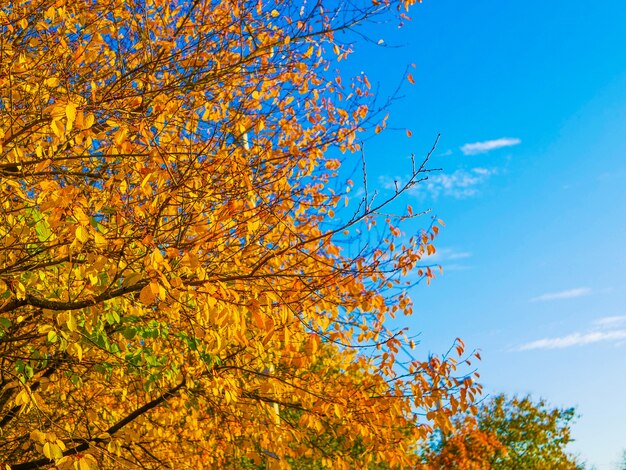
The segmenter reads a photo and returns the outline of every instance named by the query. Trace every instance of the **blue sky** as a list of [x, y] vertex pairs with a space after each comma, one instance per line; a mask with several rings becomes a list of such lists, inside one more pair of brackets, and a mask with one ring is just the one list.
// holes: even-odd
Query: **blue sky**
[[[414, 332], [421, 332], [420, 354], [445, 351], [457, 335], [470, 347], [482, 349], [483, 360], [478, 366], [487, 392], [531, 393], [558, 406], [576, 406], [581, 416], [574, 428], [572, 450], [599, 470], [612, 469], [626, 447], [626, 114], [626, 3], [614, 0], [598, 2], [567, 0], [513, 2], [428, 0], [411, 11], [412, 21], [399, 30], [394, 23], [366, 27], [363, 31], [375, 42], [382, 38], [386, 47], [360, 43], [348, 63], [349, 72], [365, 71], [372, 83], [379, 83], [381, 98], [393, 92], [408, 64], [414, 63], [415, 85], [402, 85], [404, 98], [391, 106], [390, 129], [365, 144], [370, 184], [383, 191], [410, 171], [409, 154], [425, 155], [439, 132], [442, 136], [431, 166], [444, 168], [404, 200], [416, 209], [430, 209], [447, 224], [438, 240], [436, 259], [445, 269], [433, 284], [414, 289], [415, 315], [405, 321]], [[412, 130], [413, 137], [407, 139], [404, 128]]]

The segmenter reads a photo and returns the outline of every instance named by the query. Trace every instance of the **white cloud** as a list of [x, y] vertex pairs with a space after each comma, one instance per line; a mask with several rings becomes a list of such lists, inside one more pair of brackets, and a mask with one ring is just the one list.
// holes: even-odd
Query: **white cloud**
[[521, 139], [517, 138], [501, 138], [493, 140], [464, 144], [460, 149], [464, 155], [475, 155], [506, 147], [518, 145], [521, 143]]
[[587, 287], [580, 287], [582, 288], [577, 288], [563, 291], [548, 293], [535, 297], [530, 299], [530, 302], [540, 302], [556, 300], [567, 299], [575, 298], [585, 296], [591, 294], [592, 290]]
[[468, 258], [472, 256], [472, 253], [468, 252], [457, 252], [453, 250], [450, 250], [450, 252], [444, 254], [445, 258], [446, 259], [451, 260], [455, 260]]
[[626, 316], [609, 316], [607, 317], [600, 318], [594, 321], [594, 325], [601, 328], [611, 327], [617, 325], [626, 323]]
[[545, 338], [526, 343], [514, 350], [520, 351], [542, 349], [550, 349], [565, 348], [601, 342], [614, 342], [618, 346], [623, 344], [626, 339], [626, 329], [615, 329], [619, 325], [626, 324], [626, 316], [609, 316], [595, 319], [591, 324], [591, 328], [585, 332], [576, 332], [565, 336], [550, 338]]
[[[461, 199], [473, 196], [478, 193], [477, 187], [487, 181], [491, 175], [496, 174], [497, 170], [477, 167], [469, 170], [460, 169], [448, 174], [442, 173], [429, 175], [427, 179], [409, 189], [409, 193], [418, 197], [422, 197], [429, 196], [436, 200], [440, 195]], [[380, 176], [379, 181], [383, 189], [394, 190], [402, 187], [405, 180], [400, 177], [393, 178], [388, 176]]]
[[432, 255], [425, 257], [424, 261], [436, 263], [443, 263], [447, 261], [466, 259], [472, 256], [472, 253], [464, 251], [459, 251], [453, 248], [443, 247], [445, 248], [437, 248], [436, 252]]
[[575, 346], [584, 345], [600, 342], [626, 340], [626, 330], [617, 330], [615, 331], [603, 332], [599, 331], [584, 333], [575, 333], [567, 336], [552, 338], [545, 338], [527, 343], [516, 349], [519, 351], [542, 349], [549, 349], [566, 348]]
[[356, 198], [360, 198], [364, 196], [366, 193], [365, 189], [361, 186], [359, 186], [356, 191], [352, 196], [352, 197]]
[[444, 273], [447, 272], [458, 271], [470, 269], [470, 266], [465, 264], [472, 255], [472, 253], [465, 251], [459, 251], [453, 248], [443, 247], [445, 248], [437, 248], [436, 251], [433, 255], [427, 256], [422, 259], [422, 263], [426, 265], [430, 265], [434, 264], [442, 267]]

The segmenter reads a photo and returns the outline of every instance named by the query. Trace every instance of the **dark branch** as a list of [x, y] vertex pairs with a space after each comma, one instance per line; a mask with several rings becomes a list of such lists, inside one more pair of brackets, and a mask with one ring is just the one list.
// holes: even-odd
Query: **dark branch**
[[[112, 435], [142, 415], [163, 403], [167, 399], [175, 394], [186, 385], [184, 377], [178, 385], [164, 393], [160, 396], [144, 405], [128, 415], [109, 428], [106, 433]], [[11, 470], [26, 470], [37, 469], [47, 465], [51, 465], [55, 461], [45, 458], [32, 461], [16, 464], [10, 466]], [[105, 439], [96, 438], [82, 443], [64, 452], [63, 456], [78, 454], [87, 450], [94, 443], [100, 443], [105, 441]]]

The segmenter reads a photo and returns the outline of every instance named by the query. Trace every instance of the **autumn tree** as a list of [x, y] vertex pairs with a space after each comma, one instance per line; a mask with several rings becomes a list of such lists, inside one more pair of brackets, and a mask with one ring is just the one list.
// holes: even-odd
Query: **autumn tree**
[[438, 432], [433, 437], [424, 455], [428, 468], [485, 469], [505, 470], [524, 469], [581, 469], [585, 467], [566, 451], [567, 444], [571, 442], [570, 427], [576, 412], [573, 408], [562, 409], [550, 407], [544, 399], [534, 403], [530, 397], [518, 398], [507, 398], [503, 393], [487, 400], [480, 406], [476, 415], [462, 419], [457, 419], [456, 430], [450, 433]]
[[[393, 466], [416, 462], [412, 447], [434, 427], [446, 428], [453, 413], [466, 410], [479, 387], [454, 371], [464, 352], [460, 341], [453, 356], [407, 359], [400, 369], [398, 354], [409, 346], [403, 331], [390, 331], [386, 321], [396, 314], [411, 314], [411, 302], [402, 288], [402, 276], [414, 271], [429, 279], [433, 273], [419, 264], [437, 232], [436, 223], [413, 235], [401, 233], [401, 222], [415, 214], [384, 215], [385, 202], [366, 196], [342, 211], [353, 183], [338, 180], [339, 160], [330, 156], [342, 151], [348, 157], [359, 150], [359, 133], [384, 127], [369, 107], [371, 86], [364, 76], [343, 80], [332, 71], [331, 61], [346, 59], [351, 49], [334, 34], [377, 15], [402, 16], [412, 2], [303, 2], [228, 0], [85, 0], [17, 0], [1, 3], [0, 28], [0, 461], [13, 469], [60, 468], [209, 468], [254, 465], [285, 467], [298, 458], [313, 458], [323, 466], [336, 468], [380, 462]], [[424, 177], [425, 165], [417, 163], [408, 182], [391, 196], [392, 201]], [[376, 224], [378, 236], [359, 236]]]
[[493, 468], [492, 461], [495, 455], [507, 456], [506, 446], [499, 442], [495, 433], [480, 429], [475, 418], [471, 416], [456, 420], [455, 431], [446, 433], [439, 431], [432, 434], [430, 445], [423, 453], [423, 459], [425, 463], [420, 467], [426, 470], [444, 469], [467, 470], [485, 470]]

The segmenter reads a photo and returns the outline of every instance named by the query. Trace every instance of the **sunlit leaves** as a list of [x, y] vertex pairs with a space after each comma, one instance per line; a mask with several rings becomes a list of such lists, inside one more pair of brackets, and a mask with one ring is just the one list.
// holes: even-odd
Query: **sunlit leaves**
[[[479, 387], [456, 372], [465, 354], [461, 345], [454, 356], [418, 361], [402, 353], [410, 338], [387, 327], [389, 317], [413, 311], [407, 294], [399, 290], [401, 276], [433, 277], [431, 268], [419, 268], [421, 257], [434, 252], [435, 227], [407, 240], [400, 223], [416, 214], [380, 217], [385, 202], [365, 197], [353, 214], [347, 194], [354, 183], [337, 182], [342, 166], [337, 150], [348, 159], [360, 148], [358, 135], [373, 126], [368, 78], [337, 77], [328, 71], [331, 61], [346, 58], [351, 50], [334, 38], [334, 31], [390, 9], [373, 4], [344, 15], [307, 4], [219, 1], [46, 3], [19, 1], [2, 8], [0, 70], [0, 331], [0, 454], [10, 464], [79, 469], [127, 465], [147, 467], [240, 468], [247, 461], [283, 467], [304, 457], [334, 469], [377, 461], [393, 465], [412, 465], [411, 444], [427, 435], [432, 426], [446, 427], [452, 414], [469, 409]], [[409, 182], [395, 197], [420, 180], [416, 169]], [[361, 240], [349, 238], [358, 234], [371, 234]]]

